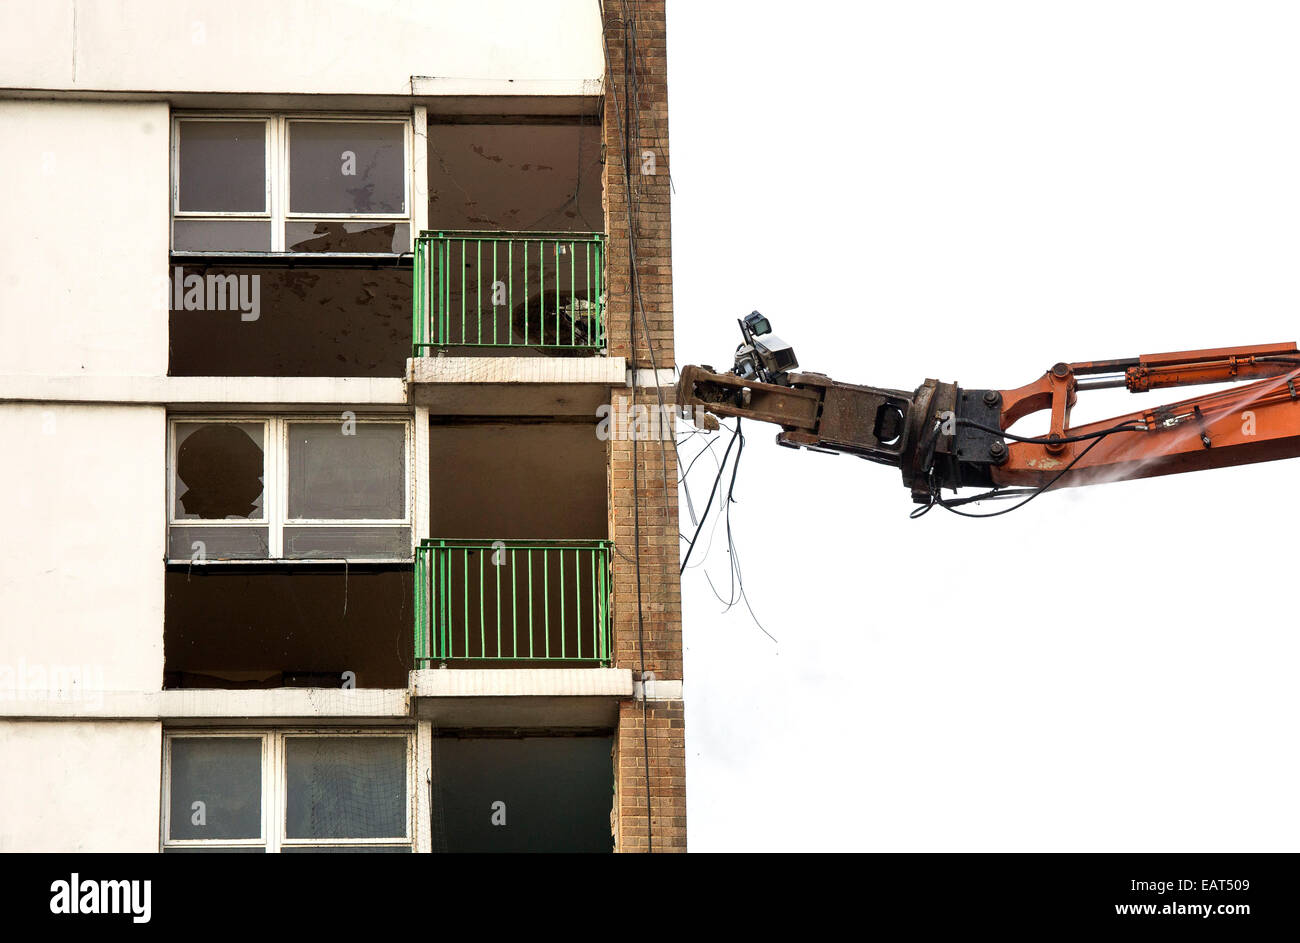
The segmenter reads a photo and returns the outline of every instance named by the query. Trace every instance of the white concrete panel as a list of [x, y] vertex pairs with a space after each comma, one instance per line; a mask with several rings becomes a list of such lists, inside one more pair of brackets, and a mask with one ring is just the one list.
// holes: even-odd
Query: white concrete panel
[[414, 821], [415, 835], [415, 851], [419, 853], [429, 853], [433, 851], [431, 828], [433, 811], [430, 785], [433, 776], [432, 723], [425, 721], [417, 725], [415, 756], [416, 805]]
[[171, 719], [243, 718], [404, 718], [410, 714], [407, 689], [354, 689], [308, 688], [301, 689], [213, 690], [175, 690], [162, 692], [158, 699], [160, 716]]
[[635, 700], [647, 699], [651, 701], [678, 701], [683, 700], [683, 682], [679, 680], [663, 680], [651, 679], [646, 682], [638, 681], [634, 682], [634, 691], [633, 696]]
[[71, 87], [73, 81], [73, 36], [74, 6], [72, 2], [42, 2], [31, 0], [31, 2], [10, 2], [0, 5], [0, 86], [55, 88]]
[[168, 405], [225, 404], [332, 405], [382, 405], [405, 406], [407, 401], [404, 382], [399, 378], [346, 377], [262, 377], [72, 376], [0, 375], [0, 401], [164, 404]]
[[588, 383], [606, 386], [623, 385], [626, 379], [626, 360], [621, 357], [587, 357], [579, 358], [484, 356], [480, 357], [424, 357], [407, 359], [409, 382], [417, 384], [431, 383], [464, 384], [573, 384]]
[[414, 490], [414, 518], [415, 538], [417, 542], [431, 537], [431, 498], [432, 492], [430, 450], [430, 414], [428, 408], [416, 407], [414, 429], [415, 434], [413, 459], [414, 463], [412, 482]]
[[[0, 374], [165, 374], [167, 363], [168, 319], [166, 289], [168, 242], [169, 118], [166, 104], [0, 101], [0, 141], [5, 142], [6, 186], [0, 257]], [[4, 11], [29, 5], [7, 4]]]
[[631, 670], [615, 668], [547, 668], [543, 669], [469, 669], [457, 670], [423, 669], [411, 672], [411, 686], [415, 697], [486, 697], [605, 696], [625, 699], [634, 693]]
[[161, 688], [163, 655], [165, 466], [165, 411], [160, 407], [140, 407], [4, 404], [0, 406], [0, 442], [7, 456], [0, 463], [0, 494], [7, 503], [0, 553], [0, 687], [32, 695], [44, 690], [75, 698], [77, 690], [144, 691]]
[[[646, 368], [639, 368], [636, 372], [636, 384], [637, 388], [674, 387], [677, 382], [677, 372], [672, 368], [661, 368], [657, 370]], [[626, 386], [631, 387], [633, 379], [632, 370], [628, 368], [627, 373]]]
[[624, 385], [626, 372], [625, 359], [620, 357], [596, 357], [565, 359], [545, 357], [422, 357], [407, 360], [407, 385], [410, 401], [415, 405], [428, 407], [435, 413], [454, 415], [582, 415], [596, 418], [598, 407], [609, 402], [611, 388]]
[[124, 90], [410, 94], [413, 75], [455, 80], [463, 95], [481, 79], [499, 87], [506, 80], [516, 80], [523, 87], [569, 89], [582, 80], [600, 78], [603, 62], [596, 0], [396, 0], [97, 0], [30, 0], [0, 5], [0, 35], [9, 37], [0, 49], [0, 87]]
[[0, 723], [0, 852], [154, 852], [158, 850], [161, 779], [161, 724], [154, 722], [31, 722]]
[[194, 721], [237, 719], [248, 721], [333, 719], [366, 720], [404, 718], [411, 714], [406, 689], [348, 689], [290, 688], [242, 690], [188, 689], [157, 691], [106, 691], [95, 689], [74, 689], [66, 693], [6, 687], [5, 677], [0, 677], [0, 717], [26, 719], [92, 720], [96, 719]]

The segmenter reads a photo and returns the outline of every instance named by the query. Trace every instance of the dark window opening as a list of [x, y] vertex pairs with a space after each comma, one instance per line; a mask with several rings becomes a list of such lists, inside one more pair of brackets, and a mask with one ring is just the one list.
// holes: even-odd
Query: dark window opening
[[604, 232], [602, 192], [601, 133], [598, 122], [587, 123], [547, 124], [431, 124], [428, 128], [429, 226], [436, 230], [515, 230], [581, 232]]
[[459, 738], [438, 737], [434, 739], [433, 850], [449, 852], [611, 852], [613, 848], [610, 819], [614, 795], [612, 737]]
[[[172, 302], [169, 318], [169, 376], [236, 376], [403, 377], [412, 339], [411, 299], [412, 271], [409, 262], [401, 265], [330, 264], [313, 260], [312, 264], [179, 262], [171, 266]], [[207, 304], [207, 282], [226, 284], [233, 275], [237, 302]], [[178, 277], [182, 286], [202, 283], [206, 290], [189, 294], [174, 287]]]
[[169, 565], [165, 576], [164, 681], [165, 688], [226, 688], [311, 687], [404, 688], [412, 665], [412, 570], [410, 564], [247, 564], [224, 567]]
[[600, 439], [594, 422], [491, 423], [433, 424], [430, 431], [431, 534], [434, 538], [533, 539], [605, 539], [608, 535], [606, 443]]

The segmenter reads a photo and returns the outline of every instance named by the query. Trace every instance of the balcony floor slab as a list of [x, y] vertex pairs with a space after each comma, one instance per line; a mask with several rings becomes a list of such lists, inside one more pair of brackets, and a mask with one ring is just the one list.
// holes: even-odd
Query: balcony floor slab
[[426, 407], [439, 414], [484, 416], [575, 415], [595, 416], [597, 406], [609, 403], [611, 388], [624, 386], [626, 379], [625, 357], [585, 357], [451, 356], [414, 358], [407, 361], [407, 394], [410, 404]]
[[605, 668], [473, 669], [446, 668], [412, 671], [410, 687], [416, 716], [445, 728], [522, 728], [533, 729], [590, 728], [613, 729], [617, 722], [618, 702], [633, 696], [633, 678], [629, 669]]

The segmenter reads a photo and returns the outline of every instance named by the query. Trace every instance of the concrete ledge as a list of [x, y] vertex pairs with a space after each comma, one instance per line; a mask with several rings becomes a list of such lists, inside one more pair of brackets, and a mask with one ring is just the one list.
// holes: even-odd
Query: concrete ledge
[[[556, 669], [430, 669], [410, 672], [410, 689], [275, 688], [271, 689], [191, 689], [156, 691], [45, 691], [0, 690], [0, 718], [11, 720], [135, 720], [203, 724], [224, 722], [355, 721], [359, 723], [407, 722], [415, 718], [433, 720], [443, 727], [550, 728], [614, 728], [619, 702], [634, 696], [631, 670], [606, 668], [560, 668]], [[680, 682], [657, 682], [666, 687]]]
[[646, 698], [651, 701], [683, 701], [683, 682], [679, 680], [651, 680], [647, 683], [640, 681], [634, 682], [634, 698], [638, 700]]
[[534, 357], [484, 356], [456, 357], [446, 356], [408, 359], [408, 380], [414, 384], [435, 383], [528, 384], [545, 383], [590, 383], [611, 386], [626, 384], [627, 372], [625, 358], [593, 356], [579, 357]]
[[224, 690], [194, 689], [147, 692], [125, 691], [81, 691], [74, 698], [0, 690], [0, 716], [9, 719], [75, 720], [93, 719], [136, 720], [302, 719], [343, 718], [393, 720], [411, 718], [406, 689], [340, 689], [280, 688], [274, 689]]
[[597, 99], [603, 94], [603, 77], [542, 79], [478, 78], [412, 75], [410, 79], [412, 95], [418, 97], [451, 98], [479, 98], [486, 97], [526, 99], [564, 97], [579, 99]]
[[[424, 105], [435, 115], [529, 115], [552, 116], [598, 115], [602, 93], [602, 79], [557, 80], [542, 86], [505, 80], [485, 80], [486, 84], [474, 80], [413, 77], [421, 91], [412, 94], [321, 92], [239, 92], [217, 91], [24, 88], [10, 87], [0, 88], [0, 99], [131, 102], [167, 102], [176, 109], [205, 109], [283, 111], [407, 111], [414, 105]], [[492, 94], [505, 88], [506, 94]]]
[[415, 698], [436, 697], [472, 697], [495, 696], [518, 697], [554, 696], [602, 696], [618, 698], [631, 698], [633, 691], [632, 672], [628, 669], [606, 668], [546, 668], [542, 669], [424, 669], [411, 672], [411, 689]]
[[160, 715], [163, 719], [200, 718], [292, 717], [313, 718], [408, 718], [410, 713], [408, 693], [405, 689], [283, 688], [279, 689], [225, 690], [175, 690], [160, 692]]
[[582, 728], [613, 728], [617, 722], [618, 702], [632, 696], [633, 684], [630, 669], [593, 668], [589, 669], [428, 669], [411, 672], [411, 684], [417, 718], [435, 721], [441, 727]]
[[407, 392], [410, 403], [450, 415], [588, 415], [594, 417], [597, 406], [609, 402], [611, 389], [627, 384], [626, 360], [621, 357], [422, 357], [407, 360]]
[[0, 375], [0, 401], [6, 401], [217, 406], [224, 404], [381, 405], [405, 406], [407, 401], [403, 381], [399, 378], [339, 377], [208, 377], [128, 376], [92, 376], [76, 375], [50, 376]]

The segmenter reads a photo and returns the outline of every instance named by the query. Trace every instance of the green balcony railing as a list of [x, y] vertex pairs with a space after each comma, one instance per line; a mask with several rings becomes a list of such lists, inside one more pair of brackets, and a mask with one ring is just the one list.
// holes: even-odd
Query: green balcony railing
[[431, 348], [462, 346], [603, 349], [606, 343], [603, 299], [604, 235], [599, 233], [422, 231], [416, 240], [413, 310], [414, 357], [427, 356]]
[[418, 669], [445, 662], [548, 662], [609, 664], [611, 657], [610, 630], [610, 568], [612, 543], [608, 541], [459, 540], [426, 538], [417, 546], [415, 569], [415, 664]]

